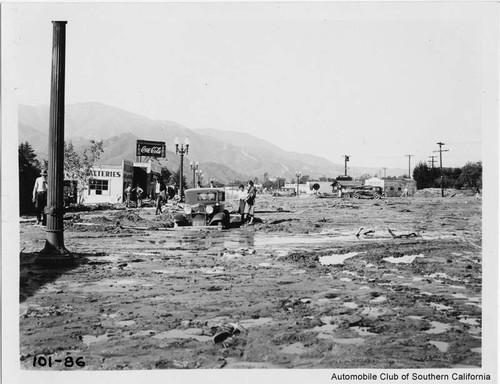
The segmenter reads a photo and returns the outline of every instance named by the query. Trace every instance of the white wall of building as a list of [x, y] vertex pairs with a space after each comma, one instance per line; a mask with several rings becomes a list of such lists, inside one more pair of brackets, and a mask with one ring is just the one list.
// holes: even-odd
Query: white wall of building
[[107, 166], [96, 166], [92, 168], [92, 178], [89, 182], [89, 184], [83, 192], [83, 204], [89, 204], [110, 203], [112, 204], [121, 203], [123, 197], [124, 183], [130, 180], [128, 175], [124, 175], [123, 165], [121, 166]]

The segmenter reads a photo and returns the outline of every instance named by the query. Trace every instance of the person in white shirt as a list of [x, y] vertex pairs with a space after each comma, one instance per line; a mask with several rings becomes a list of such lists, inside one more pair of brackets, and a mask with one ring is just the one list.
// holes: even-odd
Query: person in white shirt
[[240, 185], [237, 194], [239, 201], [239, 207], [238, 212], [241, 216], [241, 222], [243, 222], [243, 218], [246, 201], [248, 194], [246, 190], [244, 185]]
[[32, 200], [35, 205], [35, 210], [37, 218], [37, 221], [35, 225], [39, 225], [46, 226], [46, 215], [45, 208], [47, 204], [47, 172], [48, 171], [44, 170], [41, 172], [41, 176], [36, 179], [33, 190], [33, 198]]

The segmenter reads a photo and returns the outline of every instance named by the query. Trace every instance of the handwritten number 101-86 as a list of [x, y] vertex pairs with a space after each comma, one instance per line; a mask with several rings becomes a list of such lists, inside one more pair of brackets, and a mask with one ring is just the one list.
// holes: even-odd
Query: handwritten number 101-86
[[55, 363], [60, 364], [67, 368], [78, 367], [85, 367], [85, 362], [82, 356], [75, 359], [71, 356], [68, 356], [63, 359], [54, 359], [50, 356], [51, 357], [39, 356], [35, 356], [33, 359], [33, 367], [53, 367]]

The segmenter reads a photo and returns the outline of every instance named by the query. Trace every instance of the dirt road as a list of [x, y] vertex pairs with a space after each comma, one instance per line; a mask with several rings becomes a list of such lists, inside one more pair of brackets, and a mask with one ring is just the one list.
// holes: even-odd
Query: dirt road
[[30, 224], [21, 224], [20, 359], [24, 369], [40, 369], [41, 355], [60, 369], [72, 369], [69, 365], [78, 362], [93, 370], [195, 368], [448, 368], [481, 366], [481, 314], [482, 268], [481, 199], [472, 196], [399, 198], [376, 200], [349, 200], [316, 197], [274, 198], [260, 195], [257, 201], [257, 216], [263, 221], [254, 225], [226, 230], [171, 230], [171, 211], [155, 217], [154, 208], [84, 212], [65, 222], [65, 245], [76, 257], [76, 266], [56, 271], [44, 269], [33, 264], [34, 253], [44, 248], [45, 230]]

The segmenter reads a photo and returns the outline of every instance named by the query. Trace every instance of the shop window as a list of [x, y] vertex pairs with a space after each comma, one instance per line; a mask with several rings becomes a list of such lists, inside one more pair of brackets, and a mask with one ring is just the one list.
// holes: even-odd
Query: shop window
[[[107, 195], [109, 181], [107, 180], [91, 179], [89, 182], [89, 195], [90, 193], [91, 195], [93, 190], [93, 194], [97, 195], [103, 195], [103, 194]], [[103, 193], [103, 191], [107, 192]]]

